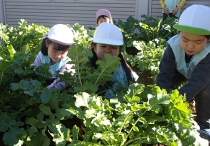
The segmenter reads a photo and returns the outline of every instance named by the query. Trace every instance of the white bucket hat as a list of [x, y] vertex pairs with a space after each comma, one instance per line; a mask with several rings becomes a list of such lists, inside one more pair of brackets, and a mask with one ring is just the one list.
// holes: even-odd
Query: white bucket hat
[[120, 30], [116, 25], [109, 23], [104, 22], [99, 25], [99, 26], [96, 30], [93, 37], [93, 43], [97, 43], [109, 45], [118, 46], [122, 46], [124, 44], [123, 40], [123, 36], [121, 31]]
[[173, 27], [179, 31], [188, 33], [192, 34], [203, 35], [210, 35], [210, 7], [209, 7], [202, 5], [192, 5], [184, 10], [181, 15], [179, 19], [179, 21], [177, 25], [176, 23]]
[[65, 45], [70, 45], [74, 43], [73, 38], [73, 34], [69, 27], [63, 24], [57, 24], [52, 27], [51, 28], [46, 36], [48, 39], [57, 43]]

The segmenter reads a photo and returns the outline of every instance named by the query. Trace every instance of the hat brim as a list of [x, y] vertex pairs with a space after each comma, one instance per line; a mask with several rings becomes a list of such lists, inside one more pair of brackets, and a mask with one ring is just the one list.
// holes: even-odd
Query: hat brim
[[119, 41], [107, 40], [95, 39], [97, 40], [93, 40], [93, 43], [102, 44], [116, 46], [122, 46], [123, 45], [122, 41]]
[[197, 28], [193, 27], [184, 25], [183, 25], [176, 24], [172, 26], [179, 31], [188, 33], [192, 34], [201, 35], [210, 35], [210, 31], [206, 30], [207, 29]]
[[64, 45], [71, 45], [75, 43], [76, 42], [62, 42], [55, 39], [47, 38], [50, 40], [56, 43]]

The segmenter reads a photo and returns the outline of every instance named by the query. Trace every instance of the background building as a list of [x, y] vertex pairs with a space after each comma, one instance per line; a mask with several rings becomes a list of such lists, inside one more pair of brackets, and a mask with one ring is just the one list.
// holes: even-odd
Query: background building
[[[17, 26], [20, 19], [25, 19], [29, 23], [34, 23], [42, 25], [49, 27], [57, 23], [61, 23], [73, 25], [74, 23], [78, 23], [85, 26], [85, 28], [91, 27], [95, 27], [95, 20], [96, 22], [95, 14], [98, 9], [104, 8], [109, 10], [112, 14], [113, 20], [118, 20], [119, 19], [125, 21], [130, 15], [137, 19], [141, 20], [141, 15], [145, 14], [149, 16], [155, 17], [162, 16], [161, 11], [161, 7], [158, 0], [0, 0], [0, 22], [7, 24], [11, 26]], [[193, 4], [202, 4], [210, 6], [210, 0], [187, 0], [182, 10], [189, 6]]]

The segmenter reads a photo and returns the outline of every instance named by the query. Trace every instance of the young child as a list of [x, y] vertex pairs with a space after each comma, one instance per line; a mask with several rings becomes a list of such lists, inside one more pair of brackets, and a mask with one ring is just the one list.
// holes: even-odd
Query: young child
[[185, 3], [186, 0], [159, 0], [160, 4], [162, 8], [163, 18], [163, 22], [169, 15], [170, 17], [179, 18], [180, 14], [181, 8]]
[[64, 73], [62, 72], [67, 71], [69, 72], [74, 70], [71, 70], [72, 65], [66, 63], [71, 60], [70, 59], [67, 55], [69, 50], [70, 45], [72, 45], [74, 43], [73, 38], [73, 34], [69, 27], [63, 24], [56, 24], [51, 28], [47, 34], [48, 35], [45, 35], [41, 44], [41, 50], [36, 57], [36, 58], [33, 64], [35, 66], [39, 66], [44, 63], [46, 63], [50, 65], [50, 70], [49, 70], [52, 75], [52, 79], [49, 84], [51, 84], [48, 88], [55, 86], [55, 88], [60, 89], [60, 90], [65, 88], [66, 86], [64, 82], [60, 82], [57, 84], [56, 84], [59, 79], [57, 77], [59, 73]]
[[91, 60], [91, 63], [94, 68], [97, 68], [96, 62], [99, 58], [99, 60], [104, 60], [104, 55], [108, 53], [109, 54], [113, 56], [118, 56], [121, 60], [120, 59], [121, 64], [118, 66], [119, 70], [114, 72], [113, 75], [112, 81], [113, 85], [113, 90], [110, 90], [106, 91], [105, 96], [106, 98], [110, 98], [113, 97], [113, 91], [115, 91], [116, 86], [120, 83], [123, 85], [127, 86], [132, 82], [136, 81], [138, 79], [138, 75], [134, 72], [132, 70], [123, 57], [122, 53], [121, 52], [121, 47], [124, 43], [123, 41], [123, 37], [122, 33], [119, 28], [115, 25], [110, 23], [102, 22], [96, 30], [94, 34], [92, 48], [93, 56]]
[[96, 26], [99, 26], [102, 22], [113, 23], [111, 14], [108, 10], [104, 9], [99, 9], [96, 13]]
[[[210, 19], [210, 8], [206, 6], [200, 5], [193, 5], [184, 10], [179, 19], [179, 23], [174, 25], [174, 28], [178, 30], [179, 34], [174, 36], [168, 40], [168, 44], [166, 49], [162, 57], [159, 68], [160, 72], [157, 77], [156, 84], [162, 88], [166, 89], [168, 92], [171, 89], [178, 89], [181, 95], [186, 94], [186, 100], [189, 101], [195, 99], [196, 115], [195, 120], [198, 124], [200, 128], [200, 136], [210, 141], [210, 77]], [[188, 81], [182, 88], [178, 88], [183, 81]]]

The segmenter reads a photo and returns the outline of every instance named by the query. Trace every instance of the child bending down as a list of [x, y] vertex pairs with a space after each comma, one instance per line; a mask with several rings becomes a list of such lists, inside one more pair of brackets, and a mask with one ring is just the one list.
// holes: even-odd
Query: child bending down
[[71, 64], [67, 64], [67, 62], [71, 60], [70, 59], [67, 55], [69, 51], [69, 47], [74, 43], [73, 39], [73, 35], [72, 32], [69, 27], [63, 24], [55, 24], [43, 38], [41, 45], [41, 50], [36, 57], [36, 58], [33, 64], [35, 66], [39, 66], [44, 63], [46, 63], [50, 65], [50, 69], [49, 70], [52, 75], [52, 77], [48, 84], [50, 84], [47, 88], [55, 87], [55, 88], [60, 90], [64, 89], [67, 85], [63, 82], [57, 82], [60, 80], [57, 77], [59, 73], [61, 74], [65, 71], [70, 72], [74, 72], [74, 71]]
[[186, 94], [187, 101], [195, 100], [196, 116], [195, 120], [198, 124], [200, 128], [199, 132], [201, 137], [206, 139], [210, 141], [210, 42], [210, 8], [206, 6], [200, 5], [192, 5], [185, 10], [180, 17], [179, 23], [174, 25], [174, 28], [178, 30], [179, 34], [174, 36], [168, 40], [168, 44], [166, 49], [164, 53], [159, 67], [160, 71], [157, 77], [156, 84], [162, 88], [166, 89], [168, 92], [171, 89], [175, 89], [179, 87], [181, 83], [187, 81], [187, 82], [183, 87], [179, 88], [179, 92], [183, 95]]

